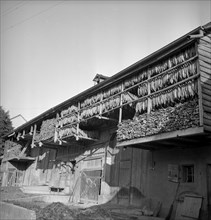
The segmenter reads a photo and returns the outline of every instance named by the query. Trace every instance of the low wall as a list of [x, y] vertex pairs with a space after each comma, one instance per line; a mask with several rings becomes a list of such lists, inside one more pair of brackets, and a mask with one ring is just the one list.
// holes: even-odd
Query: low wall
[[5, 220], [36, 220], [36, 215], [34, 211], [26, 209], [26, 208], [21, 207], [8, 203], [4, 202], [0, 202], [0, 219]]

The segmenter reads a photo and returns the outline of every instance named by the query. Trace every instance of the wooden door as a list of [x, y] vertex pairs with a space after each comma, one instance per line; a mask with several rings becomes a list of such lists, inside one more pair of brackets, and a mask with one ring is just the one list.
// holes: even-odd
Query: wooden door
[[52, 176], [53, 172], [52, 174], [53, 169], [56, 156], [56, 149], [50, 149], [48, 153], [48, 159], [46, 175], [46, 183], [49, 183], [51, 180]]
[[102, 159], [101, 157], [99, 158], [90, 158], [89, 160], [83, 161], [82, 168], [81, 176], [80, 195], [80, 201], [83, 202], [93, 202], [97, 203], [98, 202], [98, 198], [100, 194], [101, 188], [102, 167]]
[[48, 185], [49, 181], [50, 183], [53, 168], [55, 157], [56, 159], [56, 149], [48, 148], [43, 147], [41, 153], [40, 158], [40, 163], [39, 167], [42, 171], [40, 176], [41, 180], [41, 183], [44, 184]]
[[101, 180], [102, 170], [83, 170], [81, 174], [81, 182], [80, 197], [80, 201], [83, 202], [93, 202], [97, 203], [98, 201], [98, 197], [100, 193]]
[[130, 203], [130, 196], [131, 178], [131, 167], [132, 149], [130, 148], [123, 149], [125, 148], [121, 149], [120, 155], [119, 174], [119, 185], [120, 189], [117, 195], [118, 203], [124, 205], [129, 205]]
[[209, 190], [207, 190], [208, 198], [208, 212], [209, 220], [211, 220], [211, 164], [208, 164], [207, 169], [207, 187], [208, 185], [207, 189]]

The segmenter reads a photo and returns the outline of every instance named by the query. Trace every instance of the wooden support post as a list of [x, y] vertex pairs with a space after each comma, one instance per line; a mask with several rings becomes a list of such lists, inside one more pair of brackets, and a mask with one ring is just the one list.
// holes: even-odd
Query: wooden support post
[[35, 137], [36, 133], [37, 125], [36, 124], [34, 125], [33, 134], [31, 147], [33, 148], [34, 146]]
[[103, 97], [103, 93], [101, 92], [100, 105], [100, 110], [99, 115], [102, 116], [102, 105]]
[[[198, 94], [199, 110], [199, 114], [200, 126], [203, 126], [203, 108], [202, 93], [201, 81], [200, 78], [201, 80], [201, 75], [199, 75], [198, 80], [197, 78], [198, 92], [197, 90]], [[195, 49], [197, 56], [198, 54], [198, 59], [194, 62], [196, 62], [197, 72], [198, 74], [201, 74], [200, 71], [199, 58], [198, 43], [195, 43]]]
[[24, 138], [25, 136], [25, 131], [24, 129], [21, 137]]
[[123, 97], [123, 93], [124, 87], [122, 82], [121, 88], [120, 101], [119, 115], [119, 123], [121, 123], [122, 119], [122, 107], [123, 99], [122, 101]]
[[31, 126], [30, 131], [30, 135], [33, 135], [33, 126]]
[[105, 149], [104, 156], [104, 164], [102, 165], [103, 171], [102, 177], [105, 182], [106, 180], [106, 170], [107, 156], [107, 150], [108, 146], [106, 145], [104, 149]]
[[76, 140], [79, 140], [79, 130], [80, 116], [80, 102], [78, 102], [78, 110], [77, 121], [77, 125], [76, 130], [77, 128], [76, 133]]
[[[148, 96], [147, 100], [148, 98], [147, 105], [147, 112], [149, 115], [151, 111], [151, 107], [149, 107], [153, 104], [151, 103], [152, 101], [150, 96]], [[151, 77], [150, 73], [148, 76], [147, 88], [148, 90], [148, 95], [152, 94], [151, 93], [150, 88], [150, 81], [149, 81]], [[149, 72], [151, 73], [150, 70]]]
[[20, 139], [21, 133], [19, 132], [16, 139], [17, 139], [18, 142]]

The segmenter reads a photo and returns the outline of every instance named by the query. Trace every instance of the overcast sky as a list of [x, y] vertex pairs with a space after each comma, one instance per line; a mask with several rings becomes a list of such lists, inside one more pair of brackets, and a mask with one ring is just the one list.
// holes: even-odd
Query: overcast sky
[[[18, 1], [1, 1], [1, 98], [1, 105], [10, 112], [11, 117], [21, 114], [25, 118], [29, 120], [45, 111], [94, 85], [92, 80], [97, 73], [109, 76], [113, 75], [197, 27], [211, 21], [211, 8], [210, 1], [197, 0], [185, 1], [170, 1], [114, 1], [110, 0], [106, 1], [35, 1], [30, 0]], [[21, 125], [14, 121], [14, 126]]]

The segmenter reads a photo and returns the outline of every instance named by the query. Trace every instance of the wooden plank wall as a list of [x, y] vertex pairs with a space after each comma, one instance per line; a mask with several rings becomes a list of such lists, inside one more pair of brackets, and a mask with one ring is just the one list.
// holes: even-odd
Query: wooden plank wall
[[200, 77], [202, 93], [203, 116], [203, 122], [204, 130], [210, 132], [211, 132], [211, 34], [208, 34], [210, 35], [205, 36], [199, 40], [198, 50], [199, 60]]

